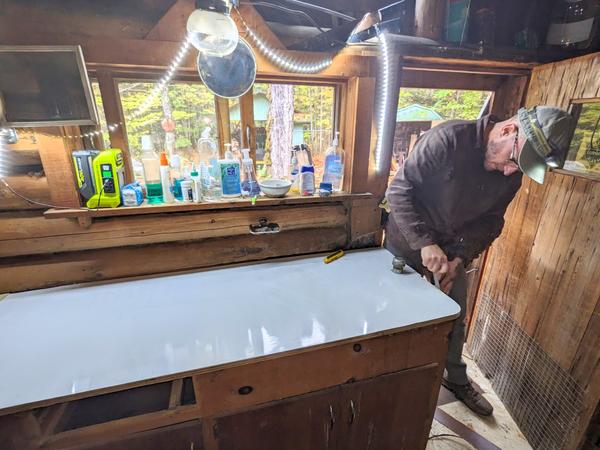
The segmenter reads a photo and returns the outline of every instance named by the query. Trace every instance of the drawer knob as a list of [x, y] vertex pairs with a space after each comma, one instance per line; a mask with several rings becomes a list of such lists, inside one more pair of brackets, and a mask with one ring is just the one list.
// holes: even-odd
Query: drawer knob
[[240, 387], [238, 390], [239, 395], [246, 395], [250, 394], [253, 390], [254, 389], [250, 386], [242, 386], [244, 387]]

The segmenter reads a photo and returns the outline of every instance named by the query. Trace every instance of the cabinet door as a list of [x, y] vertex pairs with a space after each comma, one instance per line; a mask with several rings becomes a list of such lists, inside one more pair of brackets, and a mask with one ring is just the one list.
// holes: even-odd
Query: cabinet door
[[339, 419], [339, 406], [340, 387], [336, 387], [309, 394], [290, 398], [238, 413], [216, 418], [213, 430], [214, 438], [218, 442], [218, 450], [319, 450], [336, 449], [336, 429]]
[[394, 450], [399, 449], [416, 450], [425, 448], [433, 416], [440, 383], [438, 364], [432, 364], [425, 366], [376, 377], [371, 379], [342, 386], [341, 405], [341, 426], [338, 430], [340, 435], [339, 450]]

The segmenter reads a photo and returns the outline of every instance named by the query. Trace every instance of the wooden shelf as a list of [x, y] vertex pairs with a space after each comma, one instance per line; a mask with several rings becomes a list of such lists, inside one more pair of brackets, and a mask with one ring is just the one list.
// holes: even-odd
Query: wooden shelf
[[301, 205], [343, 201], [354, 199], [364, 199], [373, 197], [371, 193], [355, 194], [339, 193], [327, 197], [311, 196], [289, 195], [283, 198], [259, 197], [253, 206], [251, 199], [243, 198], [225, 199], [218, 202], [194, 203], [183, 203], [152, 205], [146, 204], [135, 207], [101, 208], [97, 209], [78, 208], [70, 209], [50, 209], [44, 212], [44, 218], [49, 219], [70, 218], [85, 219], [151, 214], [174, 213], [193, 211], [206, 211], [237, 208], [245, 208], [288, 205]]

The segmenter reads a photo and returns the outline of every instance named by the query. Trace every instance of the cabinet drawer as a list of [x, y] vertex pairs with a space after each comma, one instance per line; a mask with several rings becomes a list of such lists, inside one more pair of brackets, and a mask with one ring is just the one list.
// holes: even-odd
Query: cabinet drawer
[[447, 349], [447, 336], [451, 327], [450, 322], [424, 328], [342, 344], [308, 352], [298, 353], [250, 363], [194, 376], [194, 383], [197, 405], [202, 416], [208, 417], [280, 399], [311, 392], [352, 381], [360, 380], [425, 364], [443, 362]]

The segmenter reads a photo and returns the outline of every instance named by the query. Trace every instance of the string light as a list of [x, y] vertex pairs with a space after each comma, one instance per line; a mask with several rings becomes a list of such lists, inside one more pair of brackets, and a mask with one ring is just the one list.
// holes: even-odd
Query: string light
[[381, 159], [385, 137], [387, 132], [386, 118], [390, 94], [390, 53], [389, 44], [385, 32], [379, 35], [381, 53], [380, 64], [380, 71], [381, 77], [380, 81], [381, 89], [379, 93], [379, 104], [377, 130], [378, 135], [375, 153], [375, 166], [378, 173], [381, 169]]
[[[150, 93], [144, 100], [140, 106], [129, 115], [134, 119], [138, 118], [146, 112], [152, 105], [156, 99], [171, 82], [173, 77], [187, 54], [191, 46], [190, 36], [188, 35], [179, 48], [174, 58], [169, 65], [167, 70], [164, 75], [160, 78], [159, 82], [155, 85]], [[93, 138], [94, 137], [103, 135], [102, 131], [97, 130], [77, 135], [71, 135], [65, 136], [69, 139]], [[111, 123], [107, 125], [109, 132], [114, 132], [124, 123], [120, 122], [118, 123]]]
[[288, 72], [302, 73], [309, 74], [319, 73], [332, 64], [333, 57], [330, 55], [318, 62], [304, 63], [296, 59], [290, 58], [286, 56], [282, 53], [268, 46], [247, 24], [241, 15], [241, 13], [236, 9], [242, 23], [247, 32], [250, 39], [256, 48], [271, 62], [280, 68]]

